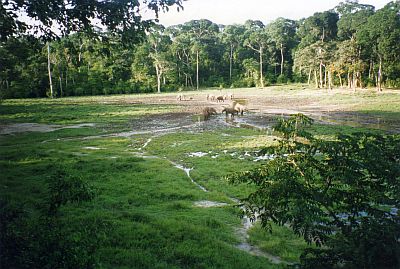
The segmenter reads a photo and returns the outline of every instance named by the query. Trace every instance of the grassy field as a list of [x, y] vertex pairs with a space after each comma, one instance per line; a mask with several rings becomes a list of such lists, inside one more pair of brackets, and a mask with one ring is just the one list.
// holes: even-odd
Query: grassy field
[[[16, 131], [0, 134], [0, 166], [2, 177], [0, 184], [1, 209], [3, 213], [12, 208], [18, 213], [5, 215], [11, 238], [18, 239], [23, 250], [23, 261], [28, 262], [30, 255], [50, 256], [53, 262], [60, 259], [76, 259], [65, 254], [51, 252], [70, 252], [82, 257], [79, 264], [93, 265], [105, 268], [282, 268], [285, 264], [272, 264], [268, 258], [255, 256], [236, 247], [244, 241], [237, 233], [243, 227], [239, 209], [233, 199], [243, 199], [252, 189], [252, 185], [230, 185], [224, 178], [228, 174], [259, 166], [255, 154], [259, 146], [273, 143], [274, 138], [269, 132], [248, 128], [239, 128], [222, 123], [225, 117], [220, 114], [210, 121], [200, 122], [190, 112], [184, 113], [186, 104], [175, 103], [173, 94], [155, 95], [66, 98], [65, 99], [5, 100], [0, 105], [0, 122], [3, 131], [15, 124], [30, 123], [48, 127], [36, 133], [15, 125]], [[313, 97], [320, 106], [334, 106], [339, 104], [346, 111], [377, 115], [391, 121], [400, 115], [399, 93], [377, 94], [371, 92], [351, 94], [313, 92], [309, 90], [301, 90], [294, 87], [293, 91], [280, 87], [268, 89], [267, 93], [283, 99], [287, 97], [308, 100]], [[249, 232], [251, 244], [288, 262], [295, 262], [306, 245], [286, 228], [275, 227], [273, 234], [267, 234], [256, 224]], [[76, 192], [82, 194], [89, 190], [93, 197], [90, 201], [77, 199], [61, 204], [51, 225], [41, 217], [55, 197], [67, 197], [72, 187], [80, 189]], [[366, 129], [342, 125], [326, 125], [319, 123], [312, 127], [313, 133], [327, 138], [338, 132], [366, 131]], [[266, 94], [258, 90], [245, 89], [242, 93], [235, 89], [235, 95]], [[200, 98], [208, 91], [187, 93]], [[54, 181], [63, 183], [54, 187]], [[191, 180], [185, 172], [190, 170]], [[205, 203], [210, 207], [198, 206]]]

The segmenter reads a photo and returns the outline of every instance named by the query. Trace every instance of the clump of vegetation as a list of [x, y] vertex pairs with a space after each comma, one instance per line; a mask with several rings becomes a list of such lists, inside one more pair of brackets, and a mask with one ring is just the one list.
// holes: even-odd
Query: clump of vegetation
[[257, 168], [249, 171], [235, 174], [228, 178], [233, 182], [250, 183], [255, 185], [257, 189], [244, 200], [247, 214], [260, 219], [263, 227], [271, 231], [271, 223], [289, 226], [297, 235], [301, 236], [309, 243], [321, 247], [306, 249], [301, 256], [301, 268], [397, 268], [400, 264], [400, 217], [398, 213], [400, 202], [398, 194], [400, 190], [400, 135], [383, 135], [363, 133], [356, 133], [349, 135], [338, 135], [333, 141], [317, 140], [304, 127], [311, 124], [311, 119], [301, 114], [297, 114], [288, 119], [281, 120], [274, 129], [282, 134], [278, 144], [261, 150], [263, 154], [273, 154], [274, 158]]
[[97, 252], [98, 247], [105, 237], [109, 225], [105, 222], [96, 218], [77, 221], [70, 221], [63, 218], [58, 214], [62, 206], [68, 203], [77, 203], [91, 201], [94, 197], [94, 193], [89, 186], [80, 179], [69, 175], [66, 171], [57, 169], [54, 176], [50, 178], [47, 198], [44, 199], [38, 211], [27, 210], [24, 205], [4, 200], [0, 201], [1, 224], [0, 229], [0, 264], [2, 268], [96, 268], [99, 263]]

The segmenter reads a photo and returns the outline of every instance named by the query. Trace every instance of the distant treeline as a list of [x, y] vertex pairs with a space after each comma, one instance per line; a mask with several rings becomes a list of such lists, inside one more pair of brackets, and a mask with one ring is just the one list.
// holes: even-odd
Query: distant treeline
[[331, 10], [315, 14], [310, 17], [296, 21], [280, 18], [266, 25], [259, 21], [248, 20], [245, 24], [218, 25], [208, 20], [195, 20], [179, 25], [166, 28], [161, 25], [154, 25], [140, 44], [127, 44], [111, 33], [99, 33], [93, 36], [82, 32], [71, 34], [55, 41], [47, 43], [33, 36], [22, 35], [9, 38], [0, 42], [0, 89], [2, 98], [44, 97], [52, 95], [56, 97], [69, 96], [173, 91], [206, 87], [262, 87], [273, 83], [303, 82], [318, 88], [343, 87], [355, 88], [360, 87], [400, 87], [400, 1], [389, 2], [384, 8], [376, 11], [374, 6], [361, 4], [356, 1], [346, 1]]

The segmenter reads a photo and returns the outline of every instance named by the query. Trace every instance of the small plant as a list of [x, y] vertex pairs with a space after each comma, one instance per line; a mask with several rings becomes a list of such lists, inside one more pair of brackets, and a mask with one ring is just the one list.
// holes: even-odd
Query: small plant
[[85, 201], [91, 201], [94, 197], [94, 192], [88, 184], [84, 182], [81, 178], [75, 177], [68, 174], [63, 170], [57, 170], [54, 177], [52, 177], [49, 183], [49, 196], [47, 202], [49, 206], [49, 214], [52, 215], [56, 214], [60, 206], [67, 204], [68, 202], [72, 203], [76, 202], [77, 203]]

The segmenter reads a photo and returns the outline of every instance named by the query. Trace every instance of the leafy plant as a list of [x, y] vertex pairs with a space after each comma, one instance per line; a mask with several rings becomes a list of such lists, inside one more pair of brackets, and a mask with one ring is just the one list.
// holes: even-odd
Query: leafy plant
[[79, 178], [70, 176], [63, 170], [57, 170], [56, 177], [52, 177], [49, 186], [49, 196], [45, 201], [45, 210], [37, 212], [26, 210], [22, 204], [15, 204], [5, 200], [0, 200], [0, 212], [1, 218], [0, 233], [0, 268], [95, 268], [99, 264], [97, 252], [98, 247], [106, 238], [109, 227], [108, 222], [95, 218], [88, 218], [72, 221], [61, 218], [57, 213], [60, 207], [69, 202], [77, 203], [93, 199], [94, 194], [90, 187]]
[[382, 135], [358, 133], [350, 135], [338, 135], [334, 141], [325, 141], [316, 139], [304, 130], [304, 126], [311, 124], [312, 120], [304, 115], [298, 114], [278, 122], [275, 130], [280, 132], [282, 137], [277, 145], [262, 149], [261, 154], [271, 154], [271, 159], [256, 169], [232, 175], [228, 177], [232, 182], [243, 182], [256, 185], [257, 189], [244, 200], [246, 211], [253, 219], [258, 218], [264, 228], [272, 231], [271, 224], [286, 225], [292, 228], [294, 232], [305, 239], [309, 244], [314, 243], [322, 248], [306, 250], [301, 257], [301, 268], [397, 268], [400, 264], [400, 218], [398, 213], [400, 184], [400, 137], [396, 135]]
[[49, 214], [54, 215], [61, 206], [66, 204], [69, 202], [73, 203], [75, 202], [77, 203], [85, 201], [91, 201], [94, 197], [95, 194], [91, 187], [80, 178], [71, 176], [67, 174], [65, 170], [56, 170], [54, 178], [53, 176], [49, 183], [49, 196], [47, 202], [49, 206]]

